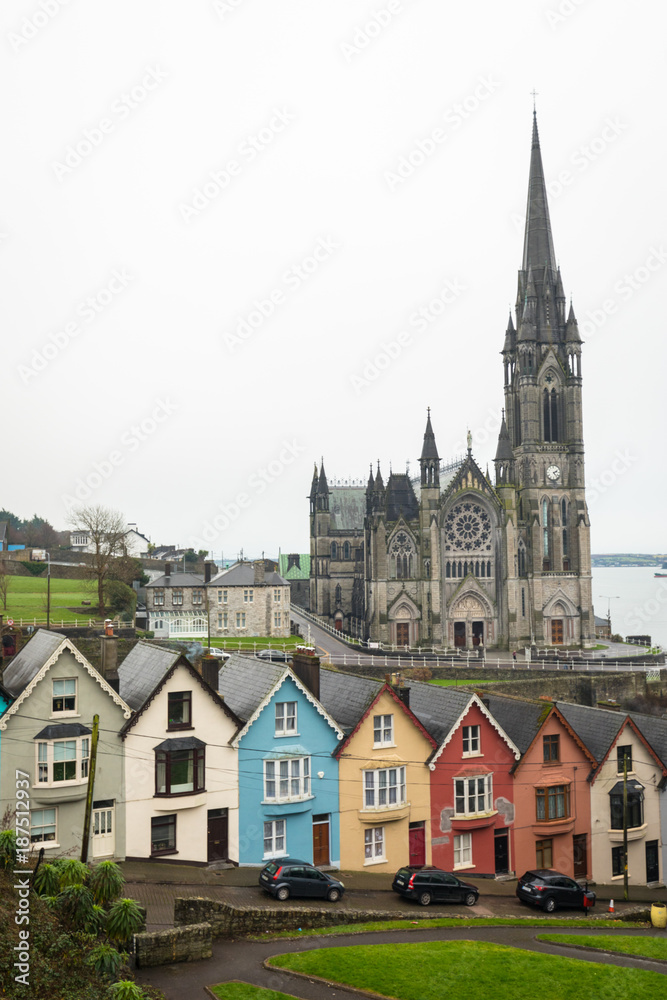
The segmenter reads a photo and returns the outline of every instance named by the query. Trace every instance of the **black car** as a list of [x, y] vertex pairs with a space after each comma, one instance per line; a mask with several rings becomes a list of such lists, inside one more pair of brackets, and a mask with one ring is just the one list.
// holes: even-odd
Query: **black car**
[[263, 868], [259, 877], [259, 885], [282, 902], [292, 896], [318, 898], [325, 898], [331, 902], [339, 901], [345, 891], [343, 883], [305, 861], [293, 858], [276, 858]]
[[278, 649], [264, 649], [257, 653], [257, 658], [269, 660], [273, 662], [288, 663], [292, 662], [292, 654]]
[[537, 906], [550, 913], [559, 907], [582, 908], [586, 909], [595, 905], [596, 894], [581, 885], [570, 877], [552, 869], [536, 869], [525, 872], [518, 882], [516, 889], [516, 895], [520, 901]]
[[452, 874], [433, 867], [423, 866], [405, 866], [396, 873], [392, 885], [393, 890], [406, 898], [416, 900], [424, 907], [432, 902], [456, 902], [471, 906], [475, 905], [480, 894], [477, 888]]

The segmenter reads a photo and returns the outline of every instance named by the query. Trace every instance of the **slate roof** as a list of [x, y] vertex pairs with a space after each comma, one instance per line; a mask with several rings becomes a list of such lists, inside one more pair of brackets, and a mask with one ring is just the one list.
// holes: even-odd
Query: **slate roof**
[[39, 732], [33, 739], [51, 740], [92, 734], [92, 730], [79, 723], [66, 723], [64, 724], [53, 724], [49, 725]]
[[329, 492], [330, 527], [334, 530], [349, 531], [363, 531], [366, 509], [366, 491], [364, 487], [334, 487]]
[[410, 708], [437, 742], [439, 747], [466, 707], [472, 695], [472, 691], [453, 687], [446, 687], [420, 682], [409, 681], [407, 685], [410, 689]]
[[320, 668], [320, 701], [327, 712], [345, 730], [352, 730], [370, 703], [382, 686], [380, 681], [351, 674], [342, 673], [325, 668]]
[[482, 697], [484, 702], [488, 702], [488, 709], [503, 730], [514, 743], [522, 754], [526, 752], [536, 734], [540, 724], [540, 717], [544, 714], [545, 706], [549, 709], [548, 703], [543, 703], [528, 702], [517, 699], [495, 695], [485, 691]]
[[601, 708], [591, 709], [590, 707], [561, 702], [555, 702], [556, 707], [598, 762], [602, 760], [613, 742], [625, 718], [625, 713]]
[[65, 641], [62, 635], [43, 629], [38, 629], [12, 660], [5, 670], [3, 677], [3, 686], [14, 698], [18, 697], [28, 685], [47, 661]]
[[[254, 563], [246, 562], [235, 565], [228, 570], [224, 570], [212, 579], [207, 586], [258, 586], [255, 582]], [[288, 581], [274, 571], [264, 571], [264, 583], [259, 586], [288, 586]]]
[[139, 641], [118, 667], [120, 686], [119, 694], [134, 711], [138, 710], [160, 681], [165, 674], [181, 655], [180, 650], [170, 650], [148, 643]]
[[286, 664], [275, 664], [270, 661], [264, 661], [235, 654], [231, 654], [230, 658], [223, 663], [219, 671], [218, 692], [232, 711], [245, 722], [249, 719], [283, 674], [286, 668]]
[[630, 715], [633, 721], [653, 750], [662, 762], [664, 767], [667, 768], [667, 719], [658, 717], [631, 712]]
[[419, 518], [419, 504], [408, 475], [404, 473], [392, 473], [389, 478], [386, 489], [386, 508], [388, 521], [397, 521], [401, 515], [406, 520], [414, 520]]
[[145, 586], [147, 589], [157, 587], [161, 588], [168, 587], [201, 587], [204, 582], [203, 576], [195, 574], [185, 573], [173, 573], [168, 576], [162, 575]]

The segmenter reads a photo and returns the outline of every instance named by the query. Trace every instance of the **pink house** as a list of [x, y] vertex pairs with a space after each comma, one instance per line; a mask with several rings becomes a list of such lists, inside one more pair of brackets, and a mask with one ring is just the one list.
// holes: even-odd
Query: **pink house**
[[529, 747], [514, 769], [514, 799], [516, 810], [515, 836], [516, 858], [520, 860], [517, 875], [530, 868], [554, 868], [575, 878], [591, 877], [592, 871], [590, 844], [591, 824], [590, 789], [588, 778], [597, 761], [554, 705], [550, 710]]

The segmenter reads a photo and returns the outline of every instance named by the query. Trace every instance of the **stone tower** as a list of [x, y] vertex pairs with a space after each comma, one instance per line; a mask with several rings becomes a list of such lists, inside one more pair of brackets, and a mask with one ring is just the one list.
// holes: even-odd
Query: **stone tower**
[[554, 251], [536, 117], [534, 112], [526, 221], [522, 265], [518, 275], [515, 326], [510, 315], [503, 350], [505, 407], [496, 456], [496, 488], [508, 514], [507, 551], [507, 591], [510, 645], [530, 638], [541, 644], [573, 644], [593, 638], [594, 626], [591, 593], [589, 522], [584, 490], [584, 453], [582, 409], [581, 341], [572, 305], [568, 312], [562, 282]]

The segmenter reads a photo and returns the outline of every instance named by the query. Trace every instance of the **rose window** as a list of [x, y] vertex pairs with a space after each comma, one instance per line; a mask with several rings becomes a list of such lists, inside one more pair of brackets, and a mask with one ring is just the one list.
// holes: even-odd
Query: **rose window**
[[444, 525], [446, 548], [460, 551], [491, 550], [491, 524], [489, 516], [481, 505], [467, 501], [458, 504], [447, 514]]

